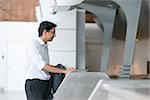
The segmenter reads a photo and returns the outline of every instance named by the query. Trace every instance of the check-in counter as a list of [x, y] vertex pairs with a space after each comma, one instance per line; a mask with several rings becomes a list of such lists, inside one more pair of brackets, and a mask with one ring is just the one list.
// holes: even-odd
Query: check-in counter
[[87, 100], [89, 96], [92, 92], [92, 91], [98, 82], [98, 81], [102, 79], [107, 80], [109, 80], [109, 78], [107, 74], [98, 72], [75, 72], [68, 74], [65, 78], [60, 86], [54, 96], [54, 100]]
[[150, 80], [108, 80], [110, 81], [103, 80], [99, 80], [99, 82], [98, 83], [89, 97], [88, 100], [150, 100]]

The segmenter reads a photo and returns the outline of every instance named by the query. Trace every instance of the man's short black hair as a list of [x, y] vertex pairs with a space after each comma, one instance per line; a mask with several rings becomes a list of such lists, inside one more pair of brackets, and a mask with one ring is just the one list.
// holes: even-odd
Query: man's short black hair
[[41, 21], [39, 28], [38, 27], [39, 37], [42, 36], [43, 31], [46, 30], [48, 33], [54, 26], [54, 28], [58, 26], [57, 25], [51, 22], [47, 21], [43, 21], [42, 23]]

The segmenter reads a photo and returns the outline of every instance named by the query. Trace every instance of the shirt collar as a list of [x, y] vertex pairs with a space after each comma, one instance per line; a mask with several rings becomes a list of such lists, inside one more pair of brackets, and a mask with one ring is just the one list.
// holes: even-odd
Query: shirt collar
[[48, 46], [47, 42], [45, 45], [45, 43], [39, 36], [37, 39], [41, 45]]

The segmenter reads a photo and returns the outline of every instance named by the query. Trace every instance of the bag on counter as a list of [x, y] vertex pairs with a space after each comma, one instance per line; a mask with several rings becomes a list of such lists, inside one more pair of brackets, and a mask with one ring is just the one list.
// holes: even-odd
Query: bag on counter
[[[51, 75], [50, 81], [49, 85], [50, 83], [52, 93], [54, 94], [57, 90], [59, 86], [63, 80], [65, 76], [65, 74], [63, 73], [50, 73], [52, 72], [48, 73]], [[66, 69], [65, 66], [61, 65], [63, 64], [59, 64], [55, 66], [55, 67], [63, 69]]]

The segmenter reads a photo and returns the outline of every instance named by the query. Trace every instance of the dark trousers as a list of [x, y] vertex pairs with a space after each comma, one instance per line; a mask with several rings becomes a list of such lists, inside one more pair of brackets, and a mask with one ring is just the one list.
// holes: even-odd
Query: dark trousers
[[28, 100], [52, 100], [52, 96], [49, 84], [49, 80], [45, 80], [33, 79], [27, 79], [25, 84], [25, 88], [27, 99]]

